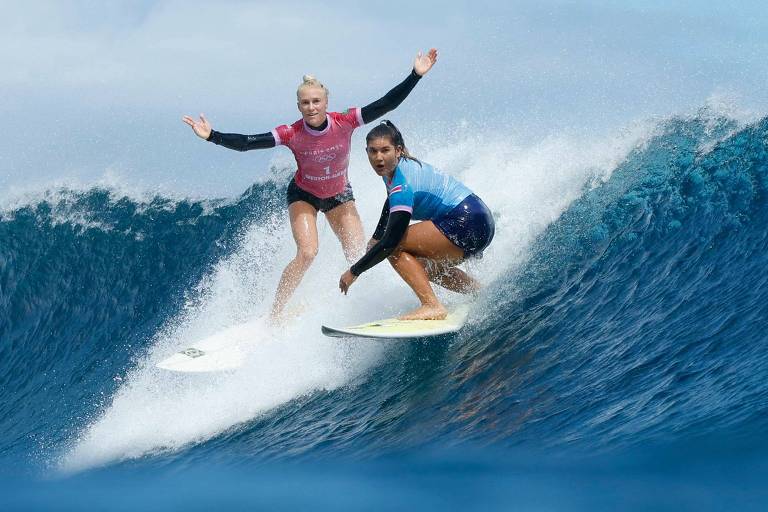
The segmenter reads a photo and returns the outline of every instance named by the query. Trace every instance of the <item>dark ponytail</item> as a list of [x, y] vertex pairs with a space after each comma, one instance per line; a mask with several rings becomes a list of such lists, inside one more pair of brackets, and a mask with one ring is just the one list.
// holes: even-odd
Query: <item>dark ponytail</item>
[[366, 144], [370, 144], [372, 140], [380, 138], [388, 138], [394, 146], [400, 148], [402, 152], [402, 157], [408, 159], [413, 160], [421, 164], [419, 160], [410, 155], [404, 142], [402, 134], [392, 122], [388, 120], [383, 120], [371, 130], [370, 130], [366, 137]]

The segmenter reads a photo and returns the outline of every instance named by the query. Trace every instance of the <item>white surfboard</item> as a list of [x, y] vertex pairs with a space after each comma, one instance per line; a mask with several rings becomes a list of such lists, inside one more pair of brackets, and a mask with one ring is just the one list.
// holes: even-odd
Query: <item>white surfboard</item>
[[258, 340], [260, 334], [264, 332], [264, 322], [258, 320], [235, 326], [198, 341], [156, 364], [156, 368], [178, 372], [214, 372], [234, 370], [242, 366], [249, 351]]
[[454, 308], [444, 320], [400, 320], [396, 318], [388, 318], [358, 325], [338, 327], [322, 325], [322, 334], [333, 337], [351, 337], [381, 339], [404, 339], [425, 338], [458, 332], [466, 322], [470, 307], [466, 304]]

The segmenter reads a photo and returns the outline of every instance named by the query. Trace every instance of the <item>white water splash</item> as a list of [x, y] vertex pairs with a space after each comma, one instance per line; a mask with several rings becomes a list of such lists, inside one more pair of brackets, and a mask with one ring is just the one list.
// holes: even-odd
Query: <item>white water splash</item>
[[[390, 344], [356, 343], [325, 338], [319, 333], [322, 322], [353, 322], [396, 314], [417, 305], [414, 295], [387, 264], [378, 265], [359, 279], [345, 298], [337, 289], [338, 278], [347, 267], [338, 242], [323, 218], [319, 218], [320, 252], [289, 307], [302, 311], [290, 325], [277, 331], [264, 327], [265, 322], [252, 322], [253, 348], [244, 366], [236, 371], [218, 374], [180, 375], [155, 368], [155, 363], [196, 341], [253, 318], [266, 318], [282, 268], [295, 253], [285, 212], [277, 212], [270, 222], [252, 225], [241, 235], [240, 248], [221, 262], [189, 295], [187, 308], [156, 337], [156, 342], [138, 367], [127, 375], [109, 406], [75, 439], [58, 464], [65, 471], [74, 471], [155, 453], [180, 449], [237, 428], [287, 402], [315, 392], [330, 391], [355, 382], [384, 357]], [[521, 264], [532, 241], [588, 187], [608, 177], [612, 168], [653, 131], [647, 126], [639, 126], [616, 137], [592, 141], [585, 137], [551, 137], [529, 148], [503, 138], [471, 138], [434, 144], [410, 144], [414, 155], [461, 179], [491, 207], [497, 220], [496, 238], [483, 259], [471, 266], [487, 284]], [[368, 234], [376, 223], [384, 195], [383, 184], [369, 168], [364, 155], [354, 151], [351, 161], [352, 179], [359, 209]]]

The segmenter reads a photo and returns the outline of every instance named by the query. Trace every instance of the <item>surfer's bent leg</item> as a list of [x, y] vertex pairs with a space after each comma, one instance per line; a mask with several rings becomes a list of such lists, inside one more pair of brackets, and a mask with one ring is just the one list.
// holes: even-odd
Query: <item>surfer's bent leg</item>
[[405, 280], [418, 296], [423, 306], [400, 318], [406, 319], [417, 319], [444, 318], [447, 314], [446, 308], [440, 303], [430, 285], [427, 271], [419, 258], [423, 258], [455, 264], [463, 260], [464, 252], [455, 245], [429, 220], [410, 225], [398, 248], [398, 251], [389, 258], [390, 262], [401, 277]]
[[318, 238], [316, 221], [317, 217], [317, 210], [307, 202], [301, 201], [294, 201], [289, 206], [289, 213], [292, 232], [297, 247], [296, 256], [285, 268], [281, 276], [272, 308], [271, 315], [273, 319], [278, 318], [290, 298], [301, 281], [305, 272], [311, 265], [318, 251]]
[[422, 306], [400, 317], [405, 320], [414, 319], [444, 319], [447, 315], [447, 310], [438, 300], [429, 282], [426, 270], [418, 258], [407, 252], [398, 250], [389, 256], [388, 260], [396, 271], [401, 277], [411, 288], [417, 296]]
[[363, 226], [355, 205], [354, 196], [353, 198], [351, 187], [348, 185], [344, 192], [333, 198], [334, 202], [330, 208], [322, 209], [332, 229], [341, 243], [343, 251], [348, 262], [352, 263], [358, 259], [363, 254], [365, 247], [365, 238]]
[[461, 269], [455, 266], [453, 262], [446, 262], [424, 259], [422, 262], [426, 268], [430, 281], [451, 291], [464, 294], [477, 293], [480, 289], [480, 283]]

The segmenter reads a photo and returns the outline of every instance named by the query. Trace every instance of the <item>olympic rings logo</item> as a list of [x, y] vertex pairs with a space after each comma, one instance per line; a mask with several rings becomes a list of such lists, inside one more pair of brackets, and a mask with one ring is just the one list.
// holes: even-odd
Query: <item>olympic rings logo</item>
[[334, 152], [330, 154], [322, 155], [315, 156], [314, 159], [315, 162], [322, 163], [333, 161], [336, 157], [337, 156]]

